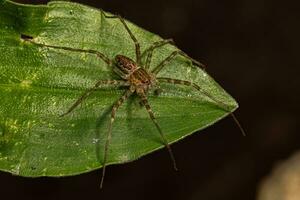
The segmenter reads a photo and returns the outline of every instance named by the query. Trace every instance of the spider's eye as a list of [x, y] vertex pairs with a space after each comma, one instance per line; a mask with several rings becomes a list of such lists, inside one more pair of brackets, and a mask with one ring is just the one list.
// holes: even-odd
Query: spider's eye
[[115, 58], [116, 64], [119, 66], [123, 65], [122, 64], [122, 59], [120, 55], [117, 55]]

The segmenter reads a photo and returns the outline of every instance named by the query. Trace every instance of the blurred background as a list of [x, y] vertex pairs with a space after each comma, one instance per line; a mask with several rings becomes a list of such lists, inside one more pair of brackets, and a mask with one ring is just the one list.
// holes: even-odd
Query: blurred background
[[[247, 132], [247, 137], [243, 137], [231, 118], [227, 118], [206, 129], [172, 145], [180, 171], [175, 173], [170, 164], [167, 152], [161, 150], [132, 163], [108, 167], [104, 190], [99, 190], [101, 170], [72, 177], [58, 178], [38, 178], [32, 179], [13, 176], [7, 173], [0, 172], [0, 185], [1, 197], [33, 199], [134, 199], [211, 200], [268, 200], [263, 195], [262, 183], [267, 184], [268, 177], [275, 175], [272, 171], [280, 164], [300, 150], [300, 135], [297, 130], [299, 119], [299, 74], [300, 18], [299, 7], [291, 1], [253, 0], [229, 0], [225, 1], [215, 0], [154, 0], [150, 1], [132, 0], [113, 0], [109, 1], [99, 0], [75, 0], [79, 2], [118, 14], [140, 26], [165, 38], [173, 38], [180, 49], [206, 65], [208, 73], [228, 92], [239, 102], [240, 107], [235, 113]], [[23, 3], [45, 4], [49, 1], [17, 0]], [[283, 185], [289, 184], [291, 179], [271, 179], [276, 182], [284, 180]], [[294, 198], [276, 198], [280, 200], [293, 200], [300, 199], [300, 194]], [[292, 168], [295, 175], [300, 174], [300, 166]], [[300, 181], [294, 181], [296, 185], [300, 188]]]

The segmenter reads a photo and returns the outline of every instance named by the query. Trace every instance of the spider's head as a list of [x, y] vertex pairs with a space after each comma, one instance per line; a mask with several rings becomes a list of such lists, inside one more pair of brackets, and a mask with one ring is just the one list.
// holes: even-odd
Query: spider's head
[[118, 55], [115, 57], [116, 67], [117, 68], [119, 69], [117, 70], [121, 72], [123, 76], [127, 76], [129, 75], [133, 72], [138, 68], [137, 64], [131, 59], [123, 55]]

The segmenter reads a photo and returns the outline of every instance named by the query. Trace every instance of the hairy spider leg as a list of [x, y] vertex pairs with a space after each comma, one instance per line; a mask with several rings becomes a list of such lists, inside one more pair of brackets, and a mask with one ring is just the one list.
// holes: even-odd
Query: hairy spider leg
[[[151, 119], [154, 123], [158, 130], [168, 151], [173, 162], [174, 169], [177, 170], [176, 162], [175, 161], [174, 156], [170, 147], [160, 127], [157, 122], [151, 109], [149, 104], [148, 103], [146, 95], [145, 96], [144, 91], [142, 91], [143, 95], [140, 94], [142, 98], [142, 101], [146, 108], [149, 114]], [[127, 25], [125, 21], [121, 16], [117, 15], [107, 16], [103, 11], [104, 16], [107, 18], [118, 18], [122, 23], [129, 34], [132, 40], [134, 41], [136, 53], [136, 63], [139, 65], [137, 66], [141, 66], [141, 58], [140, 45], [138, 41], [133, 34]], [[153, 49], [165, 45], [163, 44], [171, 43], [171, 40], [167, 40], [159, 42], [158, 42], [151, 48]], [[148, 58], [148, 65], [150, 65], [151, 58]], [[105, 174], [105, 169], [103, 166], [103, 170]]]
[[109, 16], [104, 13], [104, 11], [102, 11], [102, 12], [106, 18], [118, 18], [124, 26], [126, 30], [130, 36], [133, 41], [135, 45], [136, 59], [136, 63], [139, 65], [137, 66], [141, 66], [141, 54], [140, 45], [138, 41], [132, 32], [129, 28], [127, 24], [123, 18], [119, 15], [111, 15]]
[[235, 122], [243, 135], [245, 136], [246, 134], [243, 128], [240, 123], [235, 116], [229, 109], [227, 105], [220, 101], [216, 99], [206, 91], [198, 85], [189, 81], [182, 80], [169, 78], [159, 77], [156, 79], [160, 82], [165, 82], [173, 84], [177, 84], [182, 85], [194, 87], [196, 89], [209, 98], [216, 103], [217, 103], [218, 106], [228, 112], [229, 112]]
[[24, 40], [34, 44], [38, 46], [45, 47], [47, 47], [57, 49], [67, 50], [69, 51], [80, 52], [94, 54], [105, 62], [106, 64], [111, 65], [112, 63], [112, 61], [106, 56], [100, 52], [95, 50], [89, 49], [81, 49], [69, 47], [57, 46], [53, 45], [49, 45], [45, 44], [37, 43], [29, 39], [24, 39]]
[[77, 106], [81, 104], [83, 100], [84, 100], [89, 96], [99, 87], [103, 85], [111, 85], [116, 87], [125, 86], [129, 86], [129, 83], [125, 81], [121, 80], [100, 80], [91, 88], [85, 91], [76, 101], [66, 112], [59, 116], [62, 117], [68, 114], [74, 110]]
[[147, 97], [144, 92], [143, 90], [137, 90], [137, 93], [141, 99], [142, 104], [143, 104], [147, 111], [152, 121], [155, 125], [160, 135], [163, 142], [169, 153], [171, 159], [173, 163], [173, 166], [176, 171], [178, 170], [175, 159], [174, 155], [170, 146], [158, 123], [154, 114], [149, 103], [148, 102]]
[[159, 64], [151, 71], [154, 74], [158, 74], [163, 68], [164, 67], [178, 55], [180, 55], [192, 61], [192, 63], [202, 68], [205, 68], [205, 66], [199, 62], [190, 57], [186, 54], [183, 52], [179, 50], [173, 52], [165, 59]]
[[154, 49], [161, 47], [167, 44], [174, 44], [174, 41], [171, 39], [165, 39], [167, 40], [163, 40], [155, 42], [146, 50], [143, 52], [142, 57], [147, 53], [148, 53], [147, 56], [146, 61], [144, 67], [147, 71], [149, 69], [153, 53]]
[[112, 126], [115, 119], [116, 112], [118, 109], [131, 94], [133, 94], [134, 90], [131, 90], [131, 88], [127, 90], [126, 90], [124, 94], [115, 102], [112, 108], [110, 121], [109, 126], [109, 127], [105, 144], [104, 149], [103, 166], [102, 175], [101, 179], [100, 188], [104, 187], [103, 186], [104, 178], [105, 176], [106, 164], [108, 152], [108, 148], [111, 140], [112, 134]]

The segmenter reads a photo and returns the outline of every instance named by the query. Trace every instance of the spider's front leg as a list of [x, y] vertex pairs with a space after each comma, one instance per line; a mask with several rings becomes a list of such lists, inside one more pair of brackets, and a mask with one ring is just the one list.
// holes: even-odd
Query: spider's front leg
[[143, 52], [142, 57], [146, 55], [147, 53], [147, 56], [144, 68], [148, 70], [150, 66], [151, 61], [153, 53], [154, 50], [165, 45], [170, 44], [174, 44], [174, 41], [171, 39], [165, 39], [167, 40], [163, 40], [155, 42], [147, 49]]
[[106, 15], [104, 11], [102, 11], [103, 15], [107, 18], [116, 18], [120, 20], [123, 25], [133, 41], [135, 45], [136, 57], [136, 62], [140, 67], [141, 63], [141, 54], [140, 45], [138, 41], [132, 32], [129, 28], [127, 24], [123, 18], [119, 15], [109, 15], [111, 16]]
[[177, 56], [180, 55], [192, 61], [192, 63], [204, 69], [205, 67], [206, 66], [201, 63], [197, 61], [190, 57], [182, 51], [179, 50], [177, 51], [172, 52], [169, 56], [156, 66], [151, 72], [156, 75], [157, 74], [169, 63]]
[[46, 47], [55, 49], [59, 49], [64, 50], [77, 52], [86, 53], [94, 54], [95, 55], [105, 62], [106, 64], [111, 65], [112, 65], [112, 61], [106, 56], [102, 53], [96, 50], [90, 49], [81, 49], [69, 47], [62, 46], [50, 45], [39, 43], [36, 42], [31, 39], [26, 39], [28, 38], [24, 39], [24, 40], [33, 44], [42, 47]]

